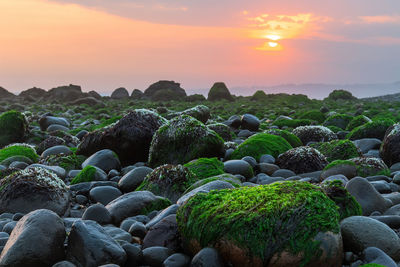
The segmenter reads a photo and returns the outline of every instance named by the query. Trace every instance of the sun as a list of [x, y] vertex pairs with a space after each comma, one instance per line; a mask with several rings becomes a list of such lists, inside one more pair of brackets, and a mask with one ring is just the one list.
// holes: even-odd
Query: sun
[[268, 42], [268, 45], [272, 48], [274, 48], [278, 46], [278, 43], [274, 42]]
[[272, 34], [264, 36], [268, 39], [273, 40], [271, 41], [276, 41], [282, 38], [278, 35]]

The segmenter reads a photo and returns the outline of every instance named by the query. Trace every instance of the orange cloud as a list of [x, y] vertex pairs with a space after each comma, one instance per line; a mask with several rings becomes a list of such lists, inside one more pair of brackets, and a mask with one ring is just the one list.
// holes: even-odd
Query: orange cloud
[[395, 16], [384, 15], [380, 16], [362, 16], [358, 18], [360, 18], [362, 23], [373, 24], [399, 24], [400, 22], [400, 16]]

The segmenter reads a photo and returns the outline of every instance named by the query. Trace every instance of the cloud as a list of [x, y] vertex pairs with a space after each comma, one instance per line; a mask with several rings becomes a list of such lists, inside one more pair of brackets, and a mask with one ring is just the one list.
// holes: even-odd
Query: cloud
[[379, 16], [360, 16], [359, 19], [360, 19], [362, 23], [373, 24], [400, 24], [400, 15], [391, 16], [387, 15], [383, 15]]

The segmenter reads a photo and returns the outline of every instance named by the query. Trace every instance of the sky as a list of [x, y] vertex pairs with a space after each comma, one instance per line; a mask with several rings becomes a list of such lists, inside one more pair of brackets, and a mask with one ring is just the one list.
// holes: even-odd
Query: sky
[[[34, 86], [46, 89], [70, 83], [81, 85], [84, 91], [95, 90], [106, 95], [118, 87], [124, 86], [130, 91], [135, 88], [143, 90], [158, 80], [176, 80], [190, 93], [205, 92], [217, 81], [224, 81], [229, 88], [241, 88], [243, 95], [249, 94], [246, 88], [261, 87], [268, 93], [268, 86], [292, 83], [326, 83], [330, 84], [375, 83], [388, 83], [400, 80], [400, 0], [301, 0], [127, 0], [0, 0], [0, 86], [16, 93]], [[302, 88], [298, 93], [307, 93], [307, 89]]]

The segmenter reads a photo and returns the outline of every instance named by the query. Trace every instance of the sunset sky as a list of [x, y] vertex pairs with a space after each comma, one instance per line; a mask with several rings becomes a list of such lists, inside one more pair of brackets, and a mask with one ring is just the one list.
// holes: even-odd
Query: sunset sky
[[337, 0], [333, 1], [307, 0], [298, 1], [294, 0], [134, 0], [0, 0], [0, 86], [16, 93], [34, 86], [47, 89], [60, 85], [72, 83], [82, 85], [84, 91], [95, 90], [106, 94], [123, 85], [130, 91], [135, 88], [144, 90], [153, 82], [164, 79], [177, 81], [189, 92], [209, 89], [215, 81], [224, 81], [230, 87], [266, 86], [287, 83], [369, 83], [392, 82], [400, 80], [400, 0]]

